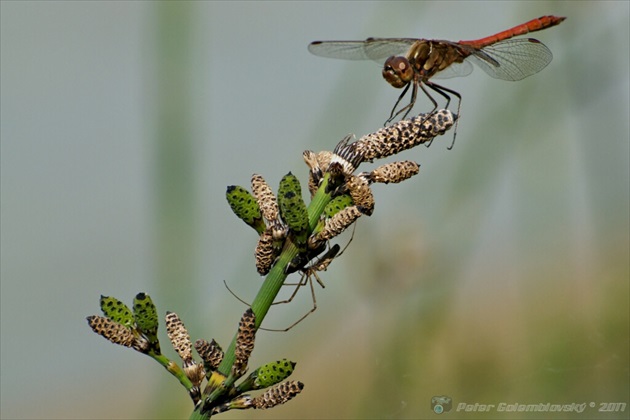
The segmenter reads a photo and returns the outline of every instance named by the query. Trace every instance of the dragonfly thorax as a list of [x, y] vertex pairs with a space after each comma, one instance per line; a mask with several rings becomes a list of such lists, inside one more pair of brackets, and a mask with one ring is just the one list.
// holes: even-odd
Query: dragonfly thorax
[[469, 53], [447, 41], [427, 40], [420, 40], [412, 45], [407, 55], [408, 60], [418, 74], [420, 79], [425, 81], [432, 77], [437, 73], [445, 69], [454, 63], [462, 63]]

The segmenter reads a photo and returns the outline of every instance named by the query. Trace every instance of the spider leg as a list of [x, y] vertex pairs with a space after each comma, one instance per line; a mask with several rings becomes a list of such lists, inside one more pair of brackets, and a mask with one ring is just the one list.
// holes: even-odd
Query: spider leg
[[251, 305], [242, 299], [231, 290], [227, 284], [226, 280], [223, 280], [225, 286], [230, 293], [238, 300], [242, 303], [249, 307], [251, 306]]
[[303, 283], [301, 278], [301, 280], [290, 298], [285, 302], [287, 303], [291, 301], [295, 296], [300, 286], [305, 285], [307, 281], [310, 287], [313, 303], [313, 307], [306, 313], [296, 321], [284, 329], [279, 329], [259, 328], [267, 331], [280, 332], [286, 332], [288, 331], [297, 325], [317, 309], [316, 298], [315, 292], [311, 275], [315, 274], [316, 277], [319, 283], [323, 286], [320, 279], [316, 275], [314, 271], [310, 273], [308, 270], [304, 272], [302, 278], [306, 280]]
[[266, 331], [281, 332], [286, 332], [297, 325], [317, 309], [316, 295], [313, 283], [313, 277], [322, 288], [326, 287], [317, 273], [319, 271], [325, 271], [331, 262], [342, 254], [353, 240], [356, 228], [356, 224], [354, 224], [350, 240], [348, 242], [341, 251], [338, 244], [333, 245], [328, 251], [309, 266], [302, 270], [302, 274], [299, 281], [295, 283], [284, 283], [285, 286], [296, 286], [289, 298], [273, 303], [273, 305], [284, 303], [290, 303], [296, 296], [300, 288], [304, 286], [308, 283], [311, 291], [311, 295], [313, 304], [312, 308], [296, 321], [284, 329], [258, 328]]

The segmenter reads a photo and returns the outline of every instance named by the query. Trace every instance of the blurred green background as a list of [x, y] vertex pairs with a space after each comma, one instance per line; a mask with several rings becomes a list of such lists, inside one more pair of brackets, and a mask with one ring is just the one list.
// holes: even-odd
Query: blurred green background
[[[224, 289], [223, 279], [244, 299], [251, 302], [261, 282], [253, 266], [255, 233], [234, 217], [224, 199], [226, 185], [248, 185], [251, 173], [261, 173], [274, 188], [288, 170], [307, 181], [301, 151], [330, 149], [348, 132], [364, 135], [381, 127], [399, 93], [383, 82], [378, 64], [323, 59], [310, 55], [305, 47], [313, 40], [400, 36], [457, 40], [483, 37], [547, 13], [569, 17], [562, 25], [534, 34], [554, 52], [554, 61], [540, 73], [517, 83], [493, 80], [477, 68], [469, 77], [441, 81], [464, 96], [455, 150], [446, 151], [451, 135], [399, 157], [422, 163], [420, 175], [400, 185], [375, 185], [376, 212], [359, 221], [353, 243], [322, 277], [327, 288], [317, 290], [317, 311], [288, 333], [260, 332], [250, 366], [285, 357], [298, 362], [294, 377], [307, 385], [296, 400], [270, 411], [229, 412], [224, 418], [434, 418], [430, 397], [448, 394], [455, 404], [629, 402], [629, 286], [630, 220], [629, 59], [630, 15], [629, 2], [16, 2], [1, 1], [1, 418], [187, 418], [192, 406], [178, 383], [151, 359], [110, 344], [90, 331], [84, 317], [98, 312], [99, 295], [113, 295], [129, 303], [137, 291], [149, 292], [161, 311], [177, 311], [195, 338], [215, 338], [227, 347], [244, 307]], [[311, 307], [310, 295], [305, 289], [292, 304], [273, 308], [264, 325], [283, 328]], [[582, 414], [555, 414], [557, 418], [628, 417], [628, 413], [599, 413], [595, 407]], [[554, 415], [490, 413], [483, 417], [546, 418]], [[442, 418], [477, 418], [481, 414], [456, 412], [454, 408]], [[164, 351], [175, 358], [161, 329]], [[427, 101], [416, 104], [416, 113], [430, 108]]]

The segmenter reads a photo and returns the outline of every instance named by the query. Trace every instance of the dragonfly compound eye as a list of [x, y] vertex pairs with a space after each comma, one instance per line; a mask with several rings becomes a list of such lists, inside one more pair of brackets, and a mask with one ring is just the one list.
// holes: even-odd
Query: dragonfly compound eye
[[401, 88], [407, 85], [412, 80], [414, 72], [408, 60], [402, 56], [390, 56], [385, 62], [382, 74], [385, 80], [391, 85], [396, 88]]

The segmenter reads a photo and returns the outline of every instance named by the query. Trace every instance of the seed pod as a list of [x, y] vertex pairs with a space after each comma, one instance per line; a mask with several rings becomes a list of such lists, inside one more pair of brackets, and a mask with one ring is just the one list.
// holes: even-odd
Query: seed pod
[[100, 302], [100, 306], [102, 311], [105, 316], [113, 321], [121, 324], [127, 327], [133, 327], [135, 323], [132, 311], [122, 302], [115, 298], [101, 295]]
[[136, 340], [134, 335], [131, 329], [109, 318], [94, 315], [86, 318], [90, 327], [91, 327], [94, 332], [102, 336], [113, 343], [128, 347], [132, 347]]
[[335, 197], [327, 204], [323, 211], [326, 218], [331, 218], [340, 211], [347, 207], [351, 206], [353, 203], [352, 197], [348, 194], [343, 194]]
[[149, 296], [144, 293], [139, 293], [134, 297], [133, 310], [134, 316], [138, 330], [144, 335], [145, 335], [155, 353], [160, 354], [160, 349], [159, 342], [157, 337], [158, 319], [156, 308]]
[[258, 368], [257, 372], [257, 377], [255, 382], [257, 387], [256, 389], [265, 388], [276, 384], [284, 380], [292, 374], [296, 364], [288, 359], [284, 359], [266, 364]]
[[314, 248], [340, 234], [360, 217], [363, 213], [359, 207], [355, 206], [351, 206], [342, 210], [331, 218], [326, 220], [325, 225], [322, 231], [314, 235], [309, 238], [309, 247]]
[[259, 367], [237, 386], [237, 393], [239, 394], [245, 392], [266, 388], [276, 384], [286, 379], [292, 374], [296, 364], [288, 359], [283, 359], [274, 362], [268, 363]]
[[368, 174], [369, 182], [382, 183], [399, 183], [419, 173], [419, 169], [420, 165], [412, 161], [399, 161], [386, 164], [378, 167]]
[[322, 172], [327, 172], [331, 161], [333, 157], [333, 152], [329, 151], [321, 151], [317, 153], [315, 157], [319, 167], [320, 168]]
[[258, 409], [267, 409], [285, 403], [294, 397], [302, 391], [304, 384], [298, 381], [287, 381], [275, 386], [271, 388], [263, 394], [253, 399], [254, 407]]
[[267, 220], [268, 223], [273, 223], [278, 219], [279, 213], [276, 198], [268, 184], [261, 175], [253, 174], [251, 180], [252, 190], [257, 202], [263, 217]]
[[409, 120], [402, 120], [396, 123], [381, 129], [374, 133], [364, 136], [351, 145], [357, 153], [361, 155], [364, 162], [384, 158], [424, 143], [430, 142], [437, 136], [443, 134], [452, 127], [455, 121], [455, 116], [449, 110], [440, 110], [432, 114], [421, 114]]
[[375, 203], [374, 198], [367, 179], [366, 178], [352, 175], [346, 183], [346, 187], [355, 205], [361, 207], [363, 213], [369, 216], [373, 213]]
[[303, 157], [305, 162], [310, 169], [309, 174], [308, 186], [311, 197], [312, 198], [315, 194], [319, 186], [319, 184], [323, 176], [322, 170], [317, 160], [317, 156], [315, 152], [308, 150], [303, 152]]
[[278, 255], [278, 249], [274, 245], [273, 235], [271, 230], [266, 230], [260, 237], [255, 250], [255, 262], [257, 270], [260, 275], [265, 275], [269, 272], [272, 265]]
[[281, 179], [278, 196], [278, 201], [280, 212], [282, 218], [294, 235], [298, 248], [305, 247], [308, 230], [308, 214], [306, 206], [302, 198], [300, 184], [297, 178], [290, 172]]
[[203, 364], [197, 363], [191, 359], [191, 360], [183, 365], [183, 369], [186, 376], [193, 384], [193, 388], [189, 392], [194, 402], [198, 401], [200, 392], [199, 386], [203, 380], [206, 374], [205, 369]]
[[165, 319], [167, 334], [175, 350], [183, 361], [185, 365], [189, 365], [192, 361], [192, 343], [188, 332], [185, 326], [177, 314], [173, 312], [167, 311]]
[[243, 375], [247, 369], [247, 364], [254, 347], [256, 329], [255, 324], [255, 315], [252, 309], [248, 308], [242, 317], [239, 326], [234, 353], [235, 357], [235, 361], [232, 367], [232, 375], [237, 378]]
[[197, 352], [203, 360], [206, 372], [206, 376], [209, 377], [209, 374], [217, 369], [223, 359], [224, 354], [219, 344], [213, 339], [210, 343], [202, 339], [198, 339], [194, 344], [195, 348]]
[[234, 214], [242, 220], [248, 225], [256, 230], [260, 234], [267, 228], [263, 220], [260, 208], [255, 198], [245, 188], [238, 186], [228, 186], [226, 192], [226, 198]]
[[355, 148], [349, 141], [354, 138], [354, 135], [349, 134], [339, 142], [334, 149], [330, 164], [338, 164], [341, 166], [343, 175], [350, 176], [363, 160], [362, 156]]

